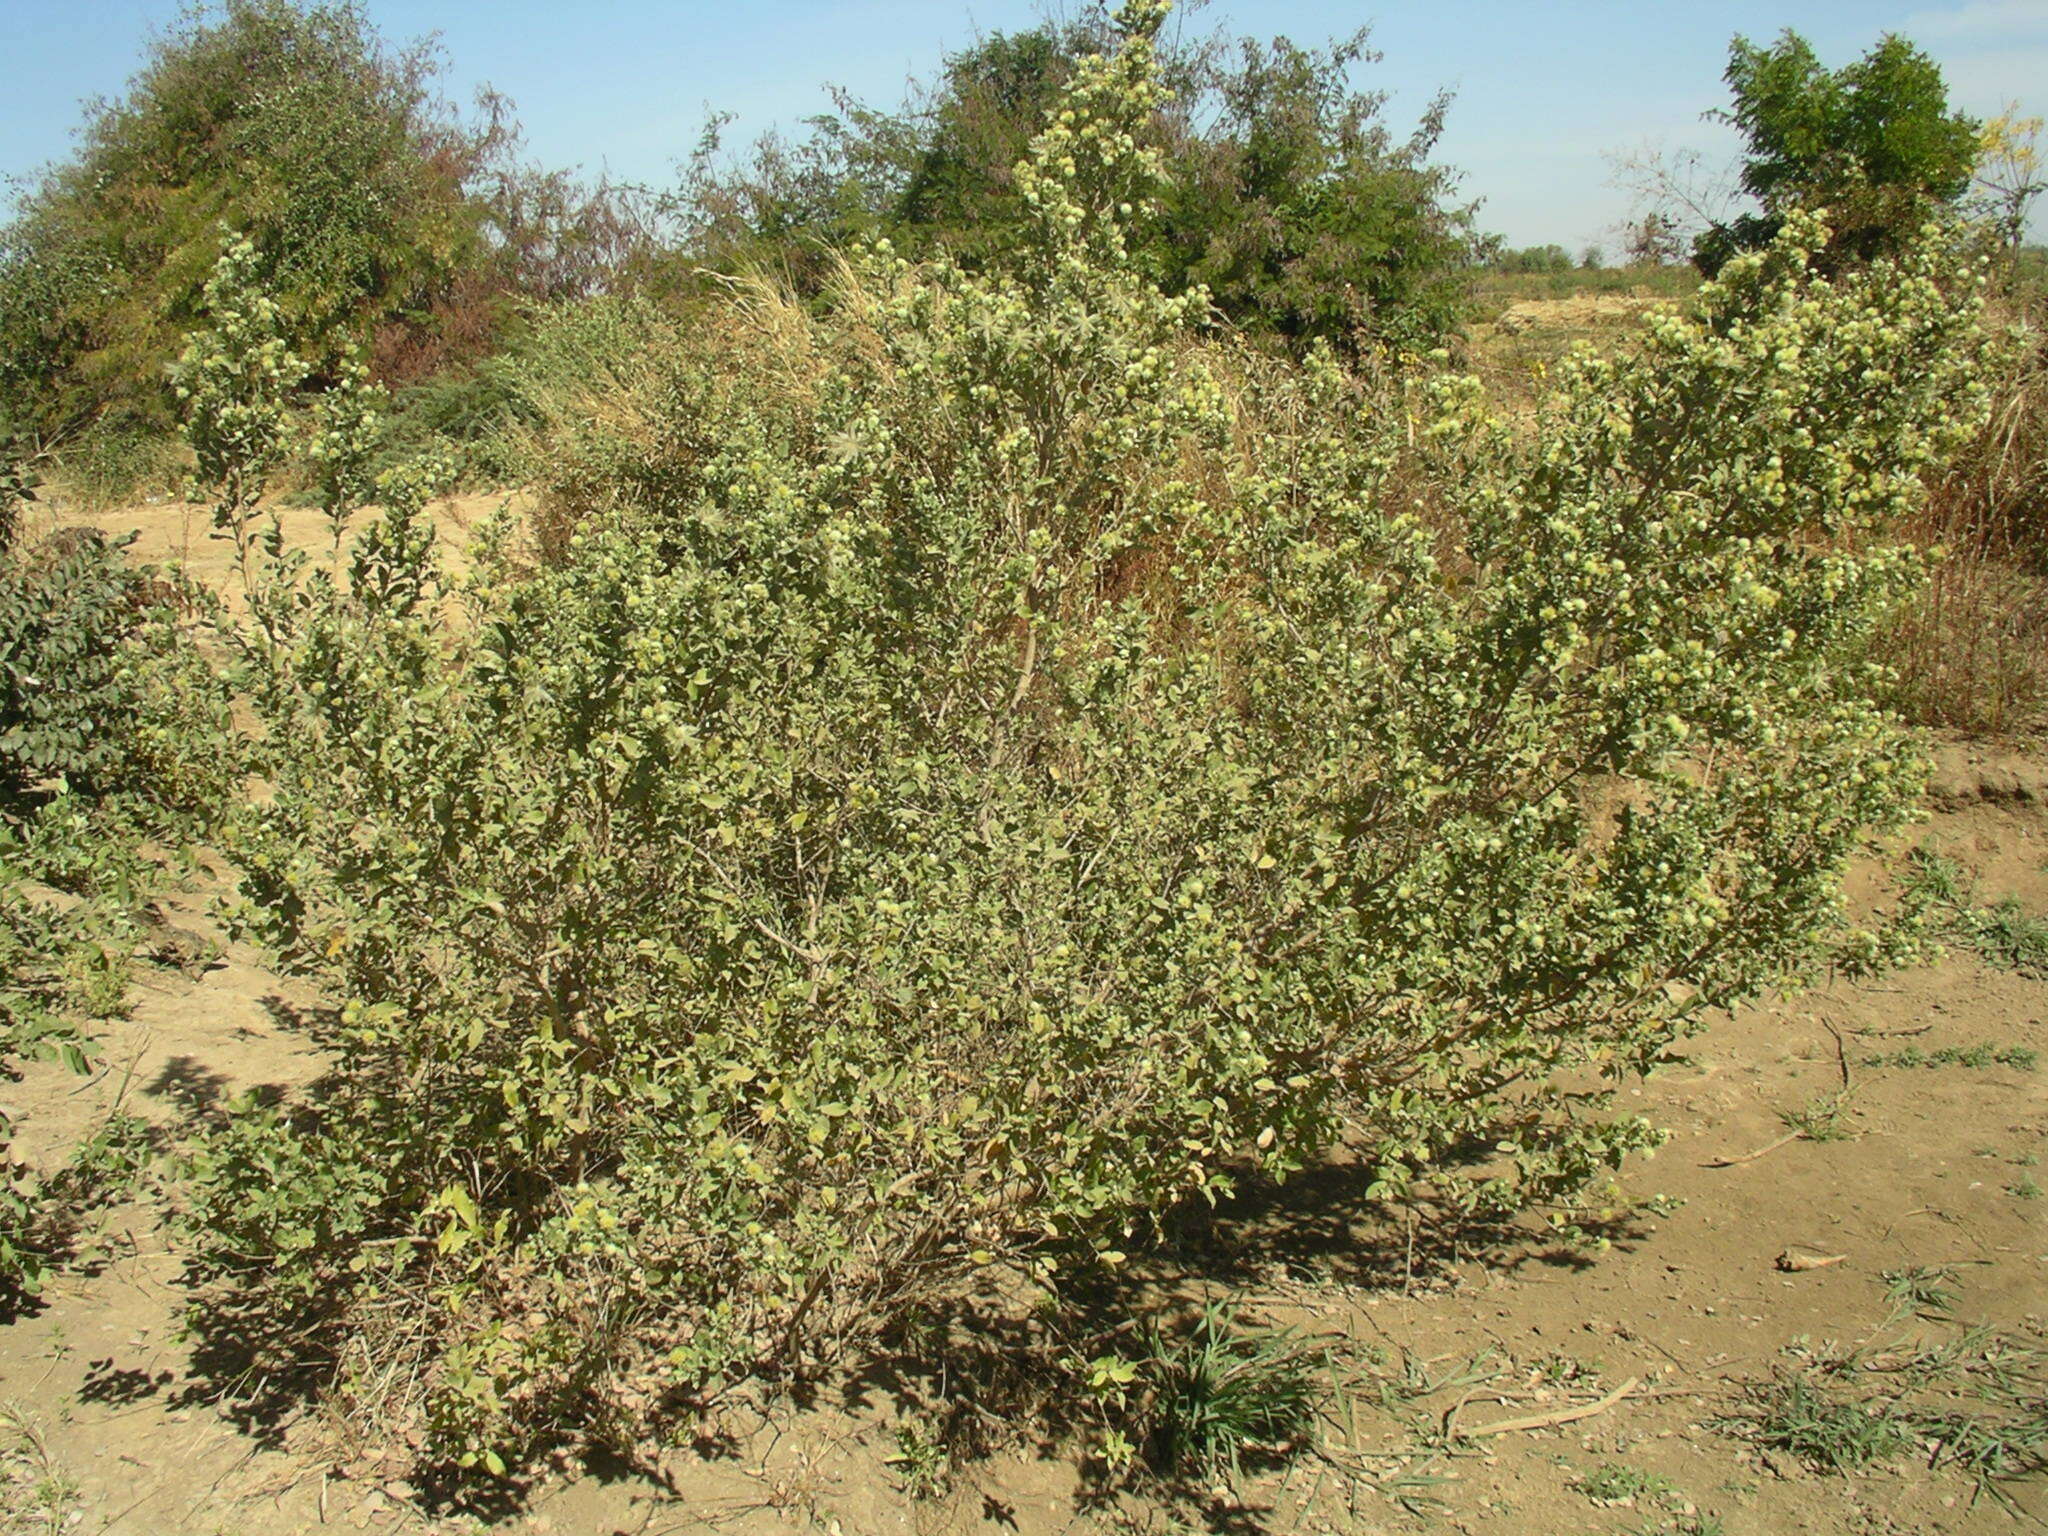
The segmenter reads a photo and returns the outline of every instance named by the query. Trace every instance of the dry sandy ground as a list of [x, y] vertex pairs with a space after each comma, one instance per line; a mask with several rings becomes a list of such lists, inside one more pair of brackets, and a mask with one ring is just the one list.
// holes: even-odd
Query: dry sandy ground
[[[809, 1408], [725, 1416], [725, 1454], [674, 1453], [655, 1469], [590, 1468], [547, 1487], [495, 1527], [508, 1532], [1018, 1532], [1486, 1532], [1896, 1533], [2004, 1531], [2029, 1523], [1911, 1454], [1861, 1476], [1819, 1476], [1788, 1456], [1757, 1452], [1713, 1422], [1795, 1350], [1863, 1342], [1886, 1320], [1885, 1271], [1946, 1265], [1956, 1317], [2040, 1344], [2048, 1296], [2048, 1203], [2026, 1192], [2048, 1178], [2048, 1073], [2006, 1066], [1870, 1067], [1866, 1058], [1905, 1047], [2048, 1046], [2048, 985], [1962, 954], [1868, 984], [1837, 983], [1720, 1019], [1639, 1090], [1641, 1108], [1674, 1132], [1665, 1150], [1625, 1172], [1629, 1193], [1676, 1202], [1593, 1253], [1529, 1240], [1419, 1248], [1365, 1202], [1356, 1172], [1339, 1166], [1213, 1221], [1182, 1256], [1195, 1286], [1242, 1287], [1258, 1312], [1376, 1345], [1397, 1376], [1404, 1358], [1455, 1384], [1396, 1406], [1360, 1403], [1354, 1445], [1408, 1457], [1418, 1509], [1356, 1486], [1336, 1463], [1311, 1457], [1246, 1478], [1233, 1494], [1182, 1505], [1090, 1501], [1074, 1444], [1013, 1443], [961, 1468], [943, 1496], [914, 1502], [891, 1465], [895, 1408], [886, 1391], [843, 1385]], [[246, 1423], [231, 1384], [196, 1366], [179, 1328], [189, 1297], [158, 1204], [142, 1200], [114, 1212], [97, 1265], [56, 1279], [40, 1309], [0, 1326], [0, 1395], [17, 1424], [0, 1484], [0, 1529], [219, 1536], [321, 1531], [477, 1529], [420, 1512], [409, 1487], [372, 1474], [343, 1475], [300, 1452], [308, 1424]], [[38, 1066], [5, 1092], [27, 1160], [50, 1168], [118, 1102], [179, 1139], [235, 1090], [303, 1085], [320, 1069], [306, 1021], [323, 1001], [220, 933], [208, 912], [228, 873], [216, 869], [162, 899], [170, 922], [221, 941], [224, 962], [201, 974], [146, 969], [124, 1018], [98, 1025], [101, 1069], [88, 1080]], [[2048, 912], [2048, 758], [1946, 748], [1930, 821], [1918, 836], [1974, 870], [1982, 902], [2008, 895]], [[1594, 1404], [1629, 1380], [1630, 1394], [1575, 1423], [1475, 1438], [1461, 1432], [1493, 1421]], [[1658, 1478], [1631, 1502], [1596, 1502], [1577, 1484], [1605, 1466]], [[142, 509], [143, 554], [175, 549], [182, 508]], [[1838, 1099], [1829, 1139], [1788, 1139], [1783, 1116]], [[2048, 1519], [2048, 1490], [2038, 1478], [2009, 1490], [2033, 1520]], [[1952, 1338], [1959, 1324], [1929, 1319], [1901, 1325], [1923, 1339]], [[1818, 1269], [1780, 1267], [1787, 1252], [1834, 1259]]]
[[[27, 511], [24, 536], [29, 539], [60, 529], [94, 528], [110, 536], [135, 534], [131, 555], [138, 561], [179, 564], [199, 582], [231, 597], [241, 588], [233, 541], [214, 532], [209, 509], [170, 496], [119, 509], [94, 510], [82, 506], [53, 489]], [[436, 502], [430, 510], [439, 536], [439, 555], [450, 574], [459, 575], [467, 568], [466, 551], [475, 525], [509, 501], [517, 511], [524, 505], [518, 494], [465, 494]], [[327, 518], [316, 508], [279, 505], [275, 510], [288, 547], [323, 553], [331, 546]], [[355, 512], [349, 531], [358, 532], [379, 514], [372, 506]]]

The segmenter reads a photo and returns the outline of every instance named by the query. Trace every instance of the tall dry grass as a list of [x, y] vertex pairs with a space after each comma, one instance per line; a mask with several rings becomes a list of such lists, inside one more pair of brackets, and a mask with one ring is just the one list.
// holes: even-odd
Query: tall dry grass
[[2008, 299], [2004, 317], [2016, 327], [2016, 342], [2005, 362], [1993, 415], [1979, 439], [1933, 487], [1927, 509], [1907, 535], [1924, 546], [1945, 550], [1923, 593], [1900, 613], [1879, 641], [1882, 658], [1898, 675], [1896, 705], [1920, 724], [1982, 735], [2031, 735], [2048, 726], [2048, 337], [2043, 337], [2048, 301]]

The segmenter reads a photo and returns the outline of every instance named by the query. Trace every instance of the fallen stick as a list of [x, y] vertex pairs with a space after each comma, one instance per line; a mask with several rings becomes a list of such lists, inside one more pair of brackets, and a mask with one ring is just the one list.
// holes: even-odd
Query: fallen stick
[[1638, 1385], [1639, 1377], [1630, 1377], [1613, 1391], [1597, 1401], [1540, 1414], [1500, 1420], [1459, 1431], [1461, 1438], [1471, 1439], [1550, 1427], [1585, 1419], [1605, 1412], [1626, 1397]]
[[1787, 1272], [1803, 1272], [1821, 1269], [1844, 1262], [1848, 1256], [1844, 1254], [1825, 1255], [1811, 1252], [1803, 1253], [1787, 1247], [1775, 1258], [1775, 1265], [1779, 1270]]
[[1706, 1161], [1701, 1166], [1707, 1168], [1724, 1168], [1751, 1162], [1781, 1147], [1799, 1139], [1803, 1132], [1794, 1131], [1754, 1151], [1739, 1156], [1719, 1158]]

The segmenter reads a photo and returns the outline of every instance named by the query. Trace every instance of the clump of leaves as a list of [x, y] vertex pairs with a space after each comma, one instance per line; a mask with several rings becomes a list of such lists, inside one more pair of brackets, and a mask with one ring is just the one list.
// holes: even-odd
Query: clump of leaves
[[1874, 705], [1853, 645], [1914, 578], [1917, 560], [1881, 538], [1981, 402], [1974, 279], [1940, 231], [1872, 273], [1813, 279], [1822, 226], [1804, 215], [1618, 359], [1572, 358], [1527, 434], [1462, 377], [1352, 378], [1321, 352], [1299, 366], [1202, 333], [1199, 296], [1161, 294], [1126, 239], [1155, 190], [1156, 3], [1136, 0], [1117, 51], [1085, 59], [1015, 178], [1029, 236], [999, 272], [868, 251], [816, 309], [750, 288], [567, 460], [586, 511], [539, 570], [484, 569], [446, 627], [431, 547], [394, 522], [344, 583], [281, 569], [258, 595], [271, 640], [253, 648], [272, 799], [238, 824], [247, 928], [346, 998], [336, 1080], [322, 1100], [239, 1112], [197, 1166], [194, 1216], [227, 1293], [311, 1332], [345, 1406], [415, 1431], [427, 1460], [497, 1469], [569, 1436], [630, 1437], [736, 1376], [797, 1370], [828, 1340], [850, 1346], [998, 1268], [1044, 1279], [1119, 1263], [1176, 1204], [1305, 1167], [1343, 1135], [1367, 1150], [1383, 1200], [1422, 1187], [1471, 1212], [1559, 1211], [1659, 1133], [1609, 1097], [1698, 1017], [1813, 964], [1837, 930], [1845, 862], [1914, 802], [1919, 756]]

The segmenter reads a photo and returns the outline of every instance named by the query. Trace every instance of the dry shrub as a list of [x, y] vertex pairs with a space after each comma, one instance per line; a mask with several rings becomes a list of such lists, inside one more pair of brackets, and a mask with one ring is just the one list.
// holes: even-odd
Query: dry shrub
[[2016, 324], [2018, 340], [1995, 379], [1995, 404], [1984, 430], [1934, 486], [1925, 512], [1910, 531], [1916, 542], [1947, 551], [1924, 591], [1903, 608], [1880, 642], [1885, 661], [1897, 672], [1895, 703], [1916, 723], [1974, 733], [2012, 735], [2039, 729], [2048, 710], [2048, 350], [2039, 327], [2039, 305], [2015, 306], [2004, 318]]
[[1926, 590], [1902, 610], [1882, 640], [1886, 658], [1897, 674], [1895, 703], [1915, 723], [1975, 733], [2013, 735], [2039, 728], [2048, 691], [2048, 577], [2009, 559], [1965, 546], [1936, 568]]

